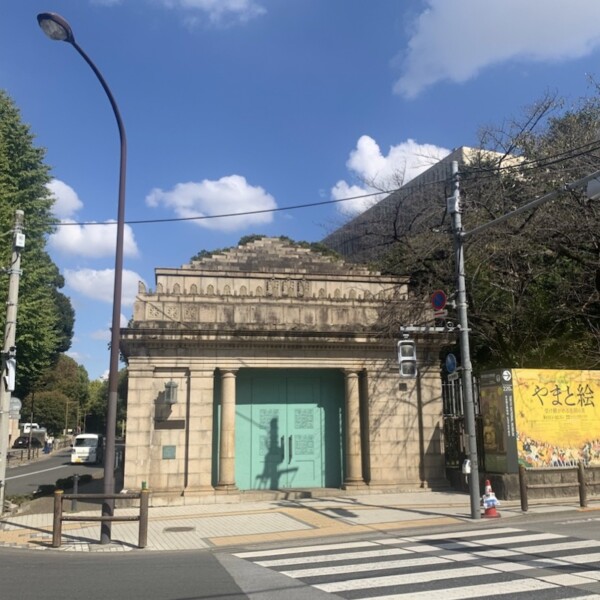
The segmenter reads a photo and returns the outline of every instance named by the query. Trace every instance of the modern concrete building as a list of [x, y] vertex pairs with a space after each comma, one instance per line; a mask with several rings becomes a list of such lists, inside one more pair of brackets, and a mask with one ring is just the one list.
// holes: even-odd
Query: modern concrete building
[[[446, 208], [446, 199], [452, 194], [451, 177], [452, 161], [458, 162], [460, 170], [468, 172], [481, 166], [488, 169], [492, 164], [497, 167], [518, 164], [520, 158], [491, 151], [471, 148], [463, 146], [455, 149], [447, 156], [365, 211], [331, 233], [322, 240], [323, 244], [339, 253], [347, 260], [352, 262], [363, 263], [379, 258], [395, 244], [402, 243], [402, 237], [410, 232], [425, 231], [442, 227]], [[445, 218], [449, 225], [449, 216]]]
[[122, 332], [122, 350], [128, 361], [129, 381], [125, 471], [125, 489], [138, 489], [145, 481], [156, 497], [172, 503], [214, 501], [219, 495], [272, 497], [276, 490], [316, 490], [324, 488], [379, 490], [431, 487], [445, 481], [442, 439], [442, 410], [438, 355], [441, 337], [421, 334], [417, 337], [418, 378], [400, 379], [396, 351], [400, 321], [409, 324], [429, 310], [410, 301], [406, 278], [390, 278], [277, 238], [264, 238], [179, 268], [156, 268], [156, 290], [147, 290], [141, 284], [131, 325]]

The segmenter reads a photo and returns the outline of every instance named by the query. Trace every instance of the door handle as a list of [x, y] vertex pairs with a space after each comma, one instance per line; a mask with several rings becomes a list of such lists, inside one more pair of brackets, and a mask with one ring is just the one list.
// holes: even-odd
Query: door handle
[[285, 457], [285, 436], [281, 436], [280, 442], [281, 446], [281, 460], [283, 461]]
[[291, 462], [292, 458], [292, 452], [293, 444], [292, 440], [293, 436], [291, 434], [288, 441], [289, 443], [288, 463]]

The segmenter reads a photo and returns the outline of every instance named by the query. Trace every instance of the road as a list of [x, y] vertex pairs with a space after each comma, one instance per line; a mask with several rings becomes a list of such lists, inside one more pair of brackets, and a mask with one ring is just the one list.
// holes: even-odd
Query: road
[[463, 528], [411, 535], [396, 534], [334, 543], [327, 542], [302, 547], [292, 546], [237, 552], [232, 556], [310, 587], [314, 592], [313, 599], [324, 592], [335, 598], [391, 600], [428, 600], [438, 597], [448, 600], [469, 598], [547, 600], [577, 598], [588, 600], [600, 598], [600, 518], [573, 513], [570, 517], [559, 517], [551, 521], [519, 519], [493, 527], [474, 527], [472, 523], [465, 523]]
[[0, 549], [1, 597], [8, 600], [170, 600], [216, 599], [221, 600], [239, 600], [247, 598], [211, 552], [195, 552], [160, 554], [139, 552], [121, 553], [100, 553], [88, 554]]
[[75, 474], [83, 475], [90, 474], [95, 477], [100, 477], [103, 472], [103, 467], [94, 465], [70, 465], [70, 447], [52, 452], [32, 462], [8, 468], [6, 475], [6, 496], [31, 494], [37, 490], [40, 485], [50, 485], [55, 483], [57, 479], [68, 477]]
[[573, 512], [475, 523], [466, 522], [456, 526], [384, 532], [352, 538], [314, 540], [308, 545], [287, 545], [165, 553], [140, 550], [126, 553], [98, 552], [86, 554], [46, 551], [28, 551], [0, 548], [0, 563], [2, 567], [2, 597], [36, 600], [41, 596], [46, 600], [84, 597], [88, 600], [120, 599], [135, 600], [242, 600], [329, 600], [340, 599], [415, 600], [481, 598], [488, 600], [553, 600], [577, 598], [587, 600], [600, 599], [600, 514]]

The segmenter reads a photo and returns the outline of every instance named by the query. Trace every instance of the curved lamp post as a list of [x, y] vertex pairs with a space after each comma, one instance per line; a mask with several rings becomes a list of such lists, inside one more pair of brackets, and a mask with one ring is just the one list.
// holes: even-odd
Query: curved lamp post
[[[102, 75], [92, 61], [76, 42], [70, 25], [63, 17], [54, 13], [42, 13], [37, 16], [38, 23], [46, 35], [53, 40], [68, 42], [73, 46], [95, 73], [109, 100], [117, 122], [120, 138], [120, 161], [119, 184], [117, 230], [115, 260], [111, 339], [108, 387], [109, 393], [108, 398], [105, 455], [104, 456], [104, 495], [115, 494], [114, 466], [115, 462], [115, 441], [117, 402], [121, 302], [122, 284], [124, 227], [125, 201], [126, 153], [126, 135], [118, 107], [110, 90]], [[108, 544], [111, 540], [111, 521], [106, 520], [101, 523], [101, 544]], [[114, 499], [104, 499], [102, 507], [102, 516], [112, 516], [114, 512]]]

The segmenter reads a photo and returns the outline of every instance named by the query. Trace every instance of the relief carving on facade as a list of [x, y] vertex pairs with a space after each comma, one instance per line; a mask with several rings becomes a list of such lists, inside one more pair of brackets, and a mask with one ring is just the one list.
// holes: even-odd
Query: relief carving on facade
[[198, 307], [191, 304], [187, 304], [183, 306], [183, 321], [188, 322], [194, 322], [198, 321]]
[[180, 316], [179, 304], [166, 304], [165, 307], [165, 315], [170, 319], [175, 320], [179, 320]]
[[147, 306], [147, 318], [151, 320], [161, 320], [162, 314], [161, 310], [154, 304], [150, 303], [149, 303], [145, 306]]

